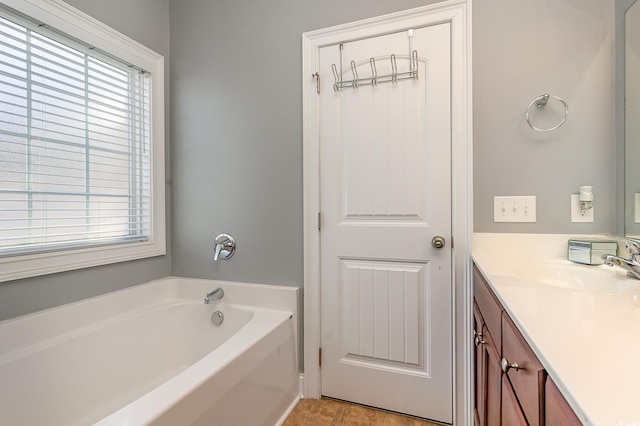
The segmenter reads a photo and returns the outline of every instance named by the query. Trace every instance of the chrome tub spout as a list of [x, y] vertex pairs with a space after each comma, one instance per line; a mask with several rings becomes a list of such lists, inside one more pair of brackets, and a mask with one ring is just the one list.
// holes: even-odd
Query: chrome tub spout
[[205, 295], [204, 302], [206, 304], [210, 304], [212, 301], [221, 299], [224, 296], [224, 292], [222, 288], [216, 288], [216, 289]]

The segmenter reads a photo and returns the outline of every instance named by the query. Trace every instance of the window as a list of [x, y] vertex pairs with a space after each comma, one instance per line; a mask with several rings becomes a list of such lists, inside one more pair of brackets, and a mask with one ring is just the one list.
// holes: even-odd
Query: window
[[[162, 68], [163, 62], [161, 57], [66, 5], [36, 0], [15, 0], [11, 7], [23, 7], [22, 11], [0, 7], [0, 269], [0, 280], [5, 280], [156, 255], [165, 253], [164, 233], [163, 124]], [[29, 14], [30, 5], [48, 8], [37, 17]], [[49, 26], [48, 19], [75, 30], [70, 36], [62, 28]], [[78, 30], [78, 19], [82, 18], [85, 29]]]

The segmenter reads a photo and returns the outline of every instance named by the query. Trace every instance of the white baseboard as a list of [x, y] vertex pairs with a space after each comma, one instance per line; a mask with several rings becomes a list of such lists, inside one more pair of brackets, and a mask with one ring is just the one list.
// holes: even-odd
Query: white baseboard
[[278, 421], [275, 425], [275, 426], [279, 426], [283, 425], [286, 420], [297, 404], [301, 398], [301, 395], [299, 394], [300, 395], [296, 396], [281, 418]]
[[304, 373], [300, 373], [299, 376], [299, 394], [301, 399], [305, 398], [304, 397]]

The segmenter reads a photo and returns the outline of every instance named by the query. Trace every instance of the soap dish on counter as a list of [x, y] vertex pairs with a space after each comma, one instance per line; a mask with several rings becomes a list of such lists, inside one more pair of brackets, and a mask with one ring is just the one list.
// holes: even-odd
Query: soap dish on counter
[[601, 256], [608, 254], [617, 255], [618, 247], [617, 242], [613, 240], [583, 239], [570, 239], [568, 242], [568, 259], [573, 262], [590, 265], [599, 265], [605, 263]]

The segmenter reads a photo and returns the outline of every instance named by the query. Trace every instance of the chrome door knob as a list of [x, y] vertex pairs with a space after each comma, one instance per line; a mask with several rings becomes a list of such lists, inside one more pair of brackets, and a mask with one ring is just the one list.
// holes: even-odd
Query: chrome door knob
[[446, 242], [444, 238], [440, 236], [436, 236], [432, 239], [432, 243], [431, 241], [433, 247], [439, 249], [443, 248], [445, 246]]

